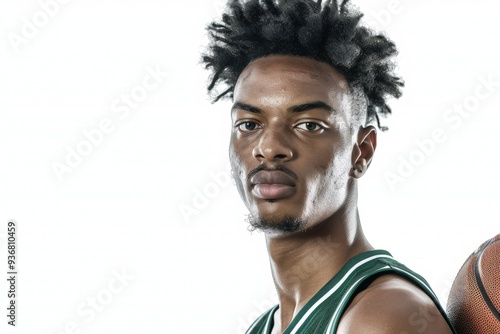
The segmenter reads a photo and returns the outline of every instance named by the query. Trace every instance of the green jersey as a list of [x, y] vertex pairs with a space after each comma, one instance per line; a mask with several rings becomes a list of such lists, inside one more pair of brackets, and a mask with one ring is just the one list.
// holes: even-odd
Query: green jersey
[[[382, 274], [397, 274], [409, 280], [425, 291], [434, 302], [454, 333], [456, 334], [438, 299], [426, 281], [422, 277], [395, 260], [386, 250], [374, 250], [359, 254], [350, 259], [334, 277], [310, 299], [296, 315], [283, 334], [335, 334], [342, 315], [363, 284], [367, 284]], [[274, 312], [278, 309], [278, 304], [257, 319], [246, 332], [246, 334], [270, 334], [273, 327]], [[416, 330], [420, 329], [418, 320], [413, 318]]]

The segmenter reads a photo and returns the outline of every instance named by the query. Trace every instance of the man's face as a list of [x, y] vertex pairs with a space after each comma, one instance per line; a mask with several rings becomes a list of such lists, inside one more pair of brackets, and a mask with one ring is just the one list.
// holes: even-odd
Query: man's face
[[352, 100], [351, 92], [344, 77], [329, 65], [309, 58], [292, 56], [270, 56], [255, 60], [247, 66], [238, 79], [234, 92], [234, 104], [231, 112], [233, 125], [230, 144], [230, 158], [237, 187], [242, 198], [250, 213], [250, 222], [253, 226], [273, 232], [298, 231], [311, 227], [335, 215], [345, 202], [350, 170], [352, 166], [354, 138], [351, 128]]

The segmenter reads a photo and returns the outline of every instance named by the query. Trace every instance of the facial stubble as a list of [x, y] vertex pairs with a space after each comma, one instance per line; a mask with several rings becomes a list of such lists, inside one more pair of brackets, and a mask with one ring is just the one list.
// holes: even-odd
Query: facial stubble
[[260, 217], [256, 217], [249, 213], [246, 220], [249, 224], [249, 230], [252, 231], [258, 230], [263, 232], [278, 233], [291, 233], [298, 232], [304, 230], [306, 225], [306, 221], [300, 218], [287, 216], [279, 219], [265, 219]]

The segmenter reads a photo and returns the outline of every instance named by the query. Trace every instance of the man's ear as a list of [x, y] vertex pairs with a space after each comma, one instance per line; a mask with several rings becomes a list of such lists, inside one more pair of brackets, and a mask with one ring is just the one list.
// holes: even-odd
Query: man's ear
[[371, 162], [376, 148], [377, 142], [377, 133], [375, 127], [371, 126], [361, 127], [358, 132], [357, 139], [354, 145], [352, 153], [352, 167], [350, 171], [349, 175], [354, 178], [359, 178], [365, 173], [369, 166]]

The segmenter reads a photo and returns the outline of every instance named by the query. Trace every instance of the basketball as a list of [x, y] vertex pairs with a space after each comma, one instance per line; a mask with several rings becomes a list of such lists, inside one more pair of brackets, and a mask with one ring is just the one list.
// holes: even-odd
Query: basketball
[[500, 333], [500, 234], [495, 237], [485, 242], [473, 253], [467, 259], [458, 273], [451, 288], [447, 306], [448, 315], [458, 334], [496, 334]]

